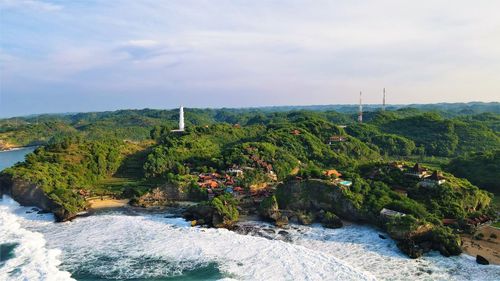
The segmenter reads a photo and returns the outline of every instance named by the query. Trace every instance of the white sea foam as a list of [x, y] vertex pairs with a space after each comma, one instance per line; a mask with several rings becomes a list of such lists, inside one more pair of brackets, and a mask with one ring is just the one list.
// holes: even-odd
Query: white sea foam
[[310, 227], [300, 226], [294, 231], [290, 231], [295, 243], [311, 249], [315, 249], [324, 253], [328, 253], [355, 267], [371, 273], [381, 280], [470, 280], [486, 281], [500, 280], [500, 266], [491, 265], [487, 266], [478, 265], [472, 257], [463, 255], [446, 258], [436, 252], [432, 252], [419, 259], [411, 259], [407, 257], [398, 250], [395, 242], [390, 239], [381, 239], [376, 229], [368, 226], [352, 225], [337, 229], [326, 229], [317, 225]]
[[70, 273], [58, 270], [60, 250], [47, 250], [45, 239], [42, 234], [28, 230], [22, 227], [20, 223], [21, 218], [15, 214], [16, 210], [26, 209], [19, 206], [20, 205], [5, 195], [0, 201], [0, 243], [13, 243], [17, 245], [14, 249], [14, 256], [6, 261], [0, 267], [0, 280], [60, 280], [71, 280]]
[[212, 229], [192, 228], [182, 219], [165, 218], [158, 215], [128, 216], [118, 215], [102, 215], [82, 218], [70, 223], [48, 225], [44, 223], [31, 226], [43, 232], [53, 247], [62, 248], [64, 256], [63, 268], [72, 272], [76, 271], [107, 278], [148, 278], [177, 275], [184, 271], [215, 262], [226, 277], [242, 280], [376, 280], [371, 274], [355, 269], [329, 254], [295, 244], [246, 235], [240, 235], [224, 229]]
[[[180, 275], [184, 272], [216, 264], [225, 276], [223, 280], [427, 280], [500, 280], [500, 266], [479, 266], [472, 257], [464, 256], [446, 258], [437, 253], [432, 253], [414, 261], [401, 254], [392, 240], [379, 238], [377, 229], [365, 226], [353, 225], [338, 229], [325, 229], [320, 226], [293, 226], [284, 236], [276, 229], [271, 231], [269, 225], [259, 222], [252, 223], [257, 228], [267, 228], [268, 232], [262, 231], [268, 239], [258, 236], [242, 235], [222, 229], [191, 228], [189, 223], [179, 218], [166, 218], [162, 215], [129, 216], [118, 212], [92, 216], [65, 223], [53, 223], [51, 215], [26, 214], [27, 208], [11, 207], [19, 205], [11, 201], [6, 208], [4, 201], [1, 205], [1, 225], [9, 226], [0, 230], [0, 242], [12, 241], [20, 243], [8, 270], [1, 268], [0, 280], [6, 279], [6, 272], [17, 272], [15, 277], [8, 276], [8, 280], [45, 280], [70, 279], [68, 271], [77, 275], [114, 279], [145, 279]], [[61, 249], [62, 255], [56, 250], [48, 249]], [[286, 235], [288, 242], [282, 241]]]

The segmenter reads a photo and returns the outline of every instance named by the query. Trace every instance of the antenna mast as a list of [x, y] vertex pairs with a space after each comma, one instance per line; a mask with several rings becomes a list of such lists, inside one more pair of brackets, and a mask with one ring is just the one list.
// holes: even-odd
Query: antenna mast
[[362, 92], [360, 91], [359, 101], [359, 105], [358, 120], [359, 123], [362, 123], [362, 117], [363, 113], [362, 104]]
[[385, 111], [386, 101], [386, 92], [384, 87], [383, 90], [383, 102], [382, 111]]

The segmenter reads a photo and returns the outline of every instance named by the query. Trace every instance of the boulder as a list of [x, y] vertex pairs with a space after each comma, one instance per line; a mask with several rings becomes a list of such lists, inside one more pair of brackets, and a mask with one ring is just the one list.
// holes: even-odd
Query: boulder
[[422, 256], [424, 252], [422, 248], [417, 245], [413, 240], [409, 239], [404, 239], [406, 240], [402, 240], [398, 241], [397, 246], [400, 250], [406, 254], [411, 258], [414, 259], [418, 258]]
[[212, 224], [212, 219], [214, 211], [212, 207], [207, 204], [196, 204], [198, 205], [191, 206], [188, 208], [186, 210], [182, 215], [185, 219], [190, 220], [203, 221], [203, 222], [208, 224]]
[[278, 227], [282, 227], [286, 226], [289, 222], [288, 216], [286, 216], [281, 213], [275, 196], [270, 196], [272, 197], [265, 198], [261, 203], [258, 210], [261, 217], [268, 220], [274, 221], [275, 225]]
[[477, 255], [476, 257], [476, 261], [478, 264], [485, 265], [489, 265], [489, 261], [487, 259], [480, 255]]
[[326, 212], [324, 215], [322, 220], [321, 221], [322, 225], [327, 228], [340, 228], [343, 226], [343, 222], [341, 221], [339, 217], [334, 214], [330, 212]]
[[296, 213], [298, 214], [296, 215], [299, 223], [303, 225], [309, 225], [313, 223], [315, 217], [313, 213], [309, 212], [303, 212], [301, 211]]

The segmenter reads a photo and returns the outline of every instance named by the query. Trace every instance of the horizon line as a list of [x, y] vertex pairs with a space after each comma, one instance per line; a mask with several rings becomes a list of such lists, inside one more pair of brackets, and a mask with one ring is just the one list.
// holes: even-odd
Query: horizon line
[[[172, 110], [179, 109], [179, 106], [172, 106], [174, 107], [154, 108], [149, 107], [139, 108], [125, 108], [105, 110], [66, 112], [56, 112], [34, 113], [25, 115], [9, 116], [0, 116], [0, 119], [25, 118], [48, 115], [74, 115], [84, 113], [98, 113], [122, 111], [131, 110], [131, 111], [150, 110]], [[326, 107], [333, 106], [358, 107], [360, 104], [345, 103], [347, 104], [338, 103], [340, 104], [315, 104], [293, 105], [267, 105], [257, 106], [235, 107], [190, 107], [182, 106], [186, 109], [212, 109], [216, 110], [225, 109], [258, 109], [288, 107]], [[419, 105], [434, 105], [457, 104], [500, 104], [499, 101], [472, 101], [468, 102], [447, 102], [425, 103], [403, 103], [385, 104], [386, 108], [393, 106], [405, 106], [409, 107]], [[364, 107], [382, 107], [383, 103], [371, 103], [369, 104], [363, 104]]]

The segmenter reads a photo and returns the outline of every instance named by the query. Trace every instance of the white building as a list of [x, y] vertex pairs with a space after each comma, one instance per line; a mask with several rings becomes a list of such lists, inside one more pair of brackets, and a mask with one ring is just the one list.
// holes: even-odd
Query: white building
[[179, 131], [184, 131], [184, 126], [185, 128], [184, 121], [184, 113], [183, 106], [181, 106], [179, 110]]
[[184, 119], [184, 112], [183, 107], [182, 105], [179, 109], [179, 129], [175, 130], [170, 131], [172, 132], [184, 132], [185, 128]]

